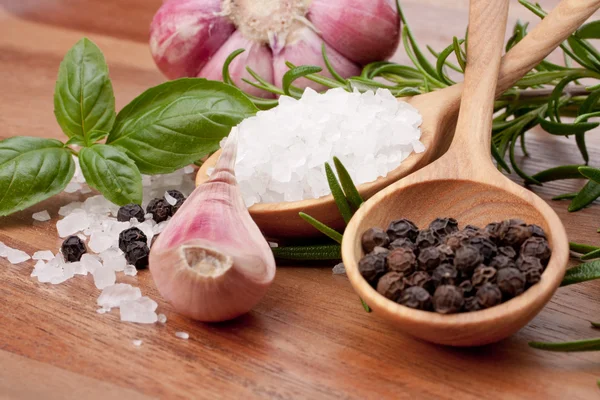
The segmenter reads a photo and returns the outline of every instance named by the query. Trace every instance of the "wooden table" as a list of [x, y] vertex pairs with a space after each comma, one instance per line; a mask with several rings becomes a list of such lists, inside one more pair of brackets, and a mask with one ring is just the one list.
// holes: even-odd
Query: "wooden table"
[[[454, 349], [431, 345], [399, 334], [375, 315], [365, 313], [345, 276], [333, 276], [330, 267], [280, 267], [273, 287], [253, 312], [232, 322], [211, 325], [192, 322], [175, 314], [158, 294], [148, 271], [121, 281], [139, 285], [144, 293], [159, 301], [159, 309], [169, 317], [166, 325], [147, 326], [118, 322], [118, 314], [97, 315], [95, 301], [99, 294], [90, 277], [79, 277], [57, 286], [42, 284], [31, 278], [32, 261], [12, 266], [2, 259], [0, 265], [0, 398], [76, 399], [194, 398], [435, 398], [598, 398], [596, 382], [600, 375], [597, 353], [560, 354], [533, 350], [526, 345], [529, 340], [573, 340], [599, 335], [589, 325], [589, 320], [600, 320], [599, 281], [559, 289], [552, 302], [523, 330], [501, 343], [475, 349]], [[119, 108], [148, 87], [163, 81], [151, 59], [146, 41], [148, 23], [161, 0], [0, 0], [0, 139], [19, 134], [60, 138], [62, 134], [53, 117], [52, 95], [59, 62], [69, 47], [86, 34], [106, 52]], [[455, 35], [462, 35], [467, 22], [467, 0], [401, 0], [418, 39], [440, 49]], [[79, 195], [62, 195], [9, 218], [0, 218], [0, 241], [28, 252], [60, 246], [53, 222], [32, 225], [31, 212], [47, 209], [56, 217], [59, 206], [83, 197]], [[540, 132], [527, 135], [532, 156], [524, 160], [525, 170], [532, 172], [560, 163], [581, 163], [580, 157], [572, 140], [560, 140]], [[551, 203], [565, 223], [571, 240], [599, 244], [600, 206], [569, 215], [566, 202]], [[578, 189], [582, 182], [562, 181], [534, 189], [544, 198]], [[510, 17], [511, 25], [518, 18], [535, 21], [526, 10], [513, 1]], [[589, 133], [591, 160], [600, 160], [600, 140], [593, 138], [596, 133]], [[188, 342], [175, 337], [176, 330], [191, 333]], [[548, 0], [541, 3], [549, 10], [558, 0]], [[133, 338], [145, 341], [140, 348], [132, 346]], [[397, 59], [405, 58], [400, 50]]]

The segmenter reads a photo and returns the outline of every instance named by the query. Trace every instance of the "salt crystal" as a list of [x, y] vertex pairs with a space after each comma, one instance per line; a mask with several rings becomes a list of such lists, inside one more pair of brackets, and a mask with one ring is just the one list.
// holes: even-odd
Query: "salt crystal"
[[195, 171], [194, 167], [190, 166], [187, 166], [183, 168], [183, 172], [186, 174], [190, 174], [194, 172]]
[[154, 226], [153, 229], [153, 233], [156, 235], [160, 234], [166, 227], [169, 221], [162, 221]]
[[86, 194], [91, 192], [92, 191], [90, 187], [87, 185], [82, 185], [82, 189], [81, 187], [80, 192], [82, 194]]
[[6, 251], [6, 256], [8, 260], [11, 264], [18, 264], [28, 260], [32, 258], [25, 252], [17, 249], [7, 248]]
[[72, 202], [60, 208], [58, 214], [61, 216], [66, 216], [68, 215], [75, 210], [80, 208], [83, 207], [83, 203], [79, 202]]
[[279, 247], [278, 243], [274, 242], [268, 242], [270, 247], [272, 248], [276, 248]]
[[89, 249], [96, 253], [100, 253], [108, 249], [113, 245], [117, 244], [118, 238], [118, 234], [116, 235], [108, 233], [102, 232], [93, 232], [91, 235], [89, 243], [88, 242]]
[[177, 203], [177, 199], [172, 196], [167, 192], [164, 193], [164, 198], [166, 201], [166, 202], [172, 206], [173, 206]]
[[55, 276], [50, 279], [50, 283], [55, 284], [60, 284], [72, 278], [75, 274], [74, 268], [72, 263], [64, 263], [61, 256], [61, 261], [57, 268], [62, 270], [62, 273]]
[[71, 181], [66, 187], [65, 186], [64, 192], [69, 193], [73, 193], [81, 189], [82, 187], [82, 185], [80, 183]]
[[137, 269], [132, 265], [127, 265], [124, 269], [123, 271], [126, 276], [136, 276], [137, 274]]
[[84, 210], [75, 210], [56, 224], [59, 236], [63, 238], [84, 230], [89, 227], [90, 221], [87, 214]]
[[37, 277], [41, 271], [45, 268], [46, 264], [43, 260], [38, 260], [34, 267], [34, 268], [30, 276], [33, 277]]
[[175, 335], [177, 337], [185, 340], [189, 339], [189, 334], [186, 332], [176, 332]]
[[157, 319], [159, 323], [164, 324], [167, 322], [167, 318], [166, 315], [161, 313], [160, 315], [159, 313]]
[[7, 256], [8, 246], [7, 246], [2, 242], [0, 242], [0, 257], [5, 257]]
[[93, 274], [96, 269], [98, 268], [102, 268], [102, 264], [98, 256], [87, 253], [82, 255], [81, 260], [80, 259], [81, 264], [88, 272]]
[[71, 264], [73, 268], [74, 274], [79, 275], [87, 275], [88, 273], [87, 269], [80, 263], [82, 262], [72, 262]]
[[157, 303], [148, 297], [144, 296], [135, 300], [128, 300], [121, 302], [120, 309], [121, 321], [129, 322], [150, 324], [157, 322], [158, 318], [156, 313]]
[[87, 237], [87, 236], [81, 233], [78, 233], [76, 236], [80, 238], [83, 242], [86, 242], [88, 238]]
[[109, 309], [120, 307], [121, 303], [125, 301], [132, 301], [141, 298], [141, 290], [138, 288], [128, 284], [118, 283], [103, 289], [97, 300], [97, 304], [101, 307]]
[[132, 342], [134, 346], [139, 347], [143, 344], [142, 340], [136, 339], [137, 340], [133, 340]]
[[333, 267], [332, 272], [334, 275], [337, 274], [345, 274], [346, 272], [345, 267], [343, 263], [338, 263]]
[[107, 310], [103, 308], [100, 308], [95, 311], [99, 314], [104, 314], [108, 311]]
[[93, 272], [94, 282], [95, 286], [99, 289], [103, 289], [107, 287], [115, 284], [116, 279], [116, 275], [114, 270], [110, 268], [105, 266], [97, 267]]
[[32, 218], [37, 221], [41, 221], [42, 222], [47, 221], [51, 219], [51, 217], [47, 210], [45, 210], [32, 214]]
[[44, 250], [42, 251], [37, 251], [33, 254], [32, 259], [35, 260], [44, 260], [48, 261], [54, 258], [54, 255], [52, 251], [48, 250]]
[[115, 271], [123, 271], [127, 265], [125, 257], [123, 253], [120, 249], [116, 248], [112, 248], [106, 250], [99, 255], [103, 261], [103, 265]]

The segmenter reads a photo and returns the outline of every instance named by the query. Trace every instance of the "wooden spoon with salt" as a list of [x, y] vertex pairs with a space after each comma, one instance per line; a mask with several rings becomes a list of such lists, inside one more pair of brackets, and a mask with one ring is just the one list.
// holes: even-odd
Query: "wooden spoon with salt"
[[[562, 280], [569, 256], [569, 246], [565, 230], [559, 218], [549, 205], [539, 197], [510, 180], [497, 170], [491, 160], [490, 145], [494, 98], [506, 24], [508, 0], [470, 0], [468, 55], [463, 94], [454, 139], [448, 151], [438, 160], [376, 194], [361, 207], [350, 222], [345, 232], [342, 247], [343, 262], [354, 289], [376, 313], [394, 323], [402, 331], [431, 342], [457, 346], [475, 346], [498, 341], [514, 333], [534, 317], [548, 301]], [[541, 226], [546, 231], [552, 252], [551, 259], [539, 282], [511, 300], [488, 309], [458, 314], [446, 315], [412, 309], [387, 299], [370, 286], [358, 270], [358, 263], [363, 254], [360, 235], [367, 229], [376, 226], [386, 227], [392, 219], [407, 218], [425, 228], [435, 217], [455, 217], [462, 226], [471, 224], [482, 227], [491, 222], [515, 218]]]
[[[364, 199], [368, 199], [382, 189], [427, 165], [441, 156], [448, 148], [451, 143], [459, 107], [463, 85], [460, 83], [434, 92], [402, 99], [416, 107], [423, 117], [421, 142], [426, 146], [426, 151], [418, 154], [413, 153], [397, 168], [374, 182], [358, 185], [358, 190]], [[498, 80], [496, 95], [502, 94], [550, 53], [600, 7], [600, 0], [562, 0], [552, 12], [503, 57]], [[330, 195], [315, 199], [294, 202], [254, 204], [249, 210], [254, 220], [266, 236], [275, 238], [316, 236], [321, 234], [297, 215], [301, 211], [336, 229], [343, 230], [344, 223], [337, 209], [333, 197]], [[207, 169], [213, 167], [221, 152], [217, 152], [207, 160], [197, 174], [196, 185], [208, 180]]]

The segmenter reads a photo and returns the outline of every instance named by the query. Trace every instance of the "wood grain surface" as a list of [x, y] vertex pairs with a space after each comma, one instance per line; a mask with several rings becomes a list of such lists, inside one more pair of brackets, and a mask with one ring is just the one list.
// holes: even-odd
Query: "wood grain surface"
[[[159, 310], [170, 318], [165, 326], [146, 326], [118, 322], [118, 313], [97, 315], [95, 303], [98, 293], [90, 277], [79, 277], [57, 286], [41, 284], [29, 277], [33, 264], [29, 262], [14, 266], [2, 259], [0, 269], [0, 398], [118, 398], [129, 399], [136, 395], [160, 398], [336, 398], [355, 399], [378, 398], [470, 399], [493, 398], [597, 398], [600, 372], [597, 353], [560, 354], [529, 349], [528, 340], [571, 340], [599, 336], [587, 321], [600, 319], [599, 281], [560, 288], [552, 300], [534, 320], [513, 336], [497, 344], [473, 349], [454, 349], [429, 344], [402, 335], [377, 316], [365, 313], [345, 276], [332, 276], [330, 266], [282, 266], [269, 293], [251, 314], [225, 324], [198, 324], [176, 315], [160, 297], [148, 272], [122, 280], [140, 286], [144, 293], [159, 301]], [[0, 101], [0, 139], [18, 134], [60, 138], [61, 134], [52, 114], [52, 95], [59, 62], [66, 51], [84, 34], [100, 45], [108, 60], [119, 108], [146, 88], [163, 81], [149, 55], [146, 39], [148, 24], [160, 0], [0, 0], [0, 78], [2, 82]], [[467, 19], [467, 0], [403, 0], [404, 9], [418, 39], [440, 50], [455, 35], [463, 35]], [[60, 206], [84, 196], [65, 194], [0, 221], [0, 241], [31, 253], [40, 249], [59, 248], [54, 222], [32, 224], [31, 213], [46, 209], [55, 217]], [[554, 165], [582, 162], [573, 141], [534, 131], [527, 136], [531, 156], [523, 160], [525, 171], [534, 172]], [[575, 214], [567, 213], [567, 202], [551, 202], [572, 240], [599, 245], [600, 208], [598, 204]], [[561, 181], [533, 189], [547, 201], [554, 195], [579, 189], [582, 181]], [[509, 25], [520, 19], [538, 22], [515, 1], [511, 1]], [[600, 160], [600, 130], [588, 133], [591, 160]], [[190, 341], [175, 338], [175, 331], [190, 332]], [[556, 0], [540, 1], [548, 9], [557, 4]], [[145, 341], [140, 348], [132, 346], [133, 338]], [[396, 60], [407, 60], [400, 50]]]

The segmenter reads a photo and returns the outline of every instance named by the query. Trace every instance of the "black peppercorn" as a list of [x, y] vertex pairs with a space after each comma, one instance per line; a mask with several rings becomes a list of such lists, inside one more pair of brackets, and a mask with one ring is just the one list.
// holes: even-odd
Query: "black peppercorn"
[[387, 256], [387, 260], [388, 268], [392, 271], [401, 272], [405, 275], [409, 275], [413, 271], [417, 264], [417, 260], [412, 250], [405, 248], [399, 248], [391, 251]]
[[451, 218], [437, 218], [429, 224], [429, 229], [433, 231], [437, 236], [441, 238], [458, 231], [458, 223], [455, 219]]
[[400, 219], [391, 222], [387, 229], [387, 233], [391, 241], [401, 238], [406, 238], [414, 242], [419, 232], [418, 228], [414, 223], [409, 220], [405, 219]]
[[478, 303], [477, 298], [476, 296], [472, 296], [470, 297], [466, 297], [464, 302], [463, 309], [464, 311], [469, 312], [480, 310], [480, 307]]
[[391, 242], [388, 246], [390, 250], [393, 250], [399, 248], [405, 248], [413, 251], [413, 252], [417, 249], [415, 244], [407, 238], [400, 238]]
[[402, 294], [398, 300], [398, 303], [411, 308], [422, 310], [431, 310], [431, 295], [424, 289], [420, 287], [416, 286], [417, 287], [410, 287], [404, 290]]
[[474, 296], [476, 291], [472, 284], [473, 283], [469, 280], [465, 280], [459, 284], [459, 287], [463, 292], [465, 296], [466, 297], [470, 296]]
[[513, 225], [507, 227], [501, 240], [502, 244], [505, 246], [511, 246], [515, 248], [519, 248], [525, 240], [532, 236], [527, 226], [519, 225]]
[[148, 267], [148, 259], [150, 251], [146, 243], [141, 241], [135, 241], [128, 244], [125, 252], [125, 256], [127, 263], [136, 267], [136, 269], [144, 269]]
[[513, 247], [505, 246], [501, 246], [503, 247], [498, 247], [498, 251], [497, 253], [498, 255], [502, 255], [514, 260], [516, 258], [517, 254], [514, 248]]
[[180, 191], [176, 190], [168, 190], [167, 192], [169, 196], [173, 197], [174, 199], [178, 201], [181, 200], [185, 200], [185, 197]]
[[437, 247], [440, 252], [442, 257], [442, 262], [452, 264], [454, 259], [454, 250], [449, 246], [445, 244], [441, 244]]
[[548, 244], [547, 240], [543, 238], [539, 237], [531, 237], [524, 242], [521, 247], [521, 256], [530, 256], [539, 258], [542, 264], [542, 265], [546, 266], [549, 260], [551, 255], [551, 251]]
[[545, 233], [543, 229], [539, 226], [534, 224], [531, 224], [527, 226], [529, 231], [531, 234], [531, 236], [544, 238], [545, 239], [547, 238]]
[[131, 243], [138, 241], [142, 242], [147, 243], [147, 238], [145, 234], [139, 229], [134, 227], [122, 231], [119, 235], [119, 247], [123, 252], [127, 252], [127, 246]]
[[476, 296], [478, 304], [481, 308], [489, 308], [501, 303], [502, 299], [502, 293], [497, 285], [491, 284], [485, 284], [477, 290]]
[[501, 237], [501, 233], [503, 228], [502, 224], [498, 222], [493, 222], [485, 226], [484, 230], [489, 236], [493, 241], [498, 242]]
[[389, 244], [389, 240], [388, 236], [382, 229], [375, 227], [376, 228], [371, 228], [364, 232], [361, 238], [362, 247], [365, 253], [370, 253], [376, 246], [385, 247]]
[[432, 279], [436, 286], [443, 285], [453, 285], [457, 282], [458, 278], [458, 272], [452, 265], [448, 264], [442, 264], [435, 269], [432, 274]]
[[70, 236], [66, 238], [62, 244], [61, 248], [64, 260], [67, 262], [75, 262], [80, 261], [82, 255], [88, 252], [83, 241], [77, 236]]
[[156, 198], [151, 200], [146, 209], [147, 213], [153, 214], [153, 220], [158, 223], [165, 221], [172, 215], [172, 208], [170, 204], [163, 198]]
[[513, 268], [517, 265], [515, 265], [515, 261], [511, 258], [507, 257], [503, 255], [498, 255], [492, 259], [489, 264], [489, 266], [494, 268], [498, 270], [505, 268]]
[[183, 200], [177, 200], [177, 202], [172, 207], [172, 215], [174, 215], [181, 207], [184, 204], [185, 200], [186, 199], [181, 199]]
[[445, 255], [443, 255], [438, 247], [428, 247], [421, 250], [417, 259], [418, 261], [418, 269], [426, 271], [432, 271], [442, 263], [445, 259]]
[[444, 238], [444, 244], [446, 245], [454, 251], [459, 248], [462, 244], [464, 242], [469, 239], [469, 235], [462, 231], [458, 231], [449, 235]]
[[471, 281], [475, 288], [478, 288], [482, 286], [487, 283], [494, 283], [496, 279], [497, 270], [495, 268], [488, 266], [482, 264], [475, 269]]
[[464, 303], [464, 296], [462, 290], [452, 285], [441, 285], [436, 289], [432, 299], [432, 302], [434, 310], [439, 313], [444, 314], [456, 313], [460, 311]]
[[538, 282], [541, 278], [544, 268], [538, 258], [529, 256], [521, 256], [517, 259], [516, 266], [519, 270], [525, 274], [526, 282], [528, 285], [532, 285]]
[[145, 214], [142, 207], [140, 205], [131, 203], [133, 204], [128, 204], [123, 206], [119, 208], [117, 215], [117, 220], [121, 222], [129, 222], [132, 218], [136, 218], [140, 222], [144, 222], [145, 218]]
[[384, 296], [390, 300], [395, 301], [401, 296], [402, 292], [405, 289], [404, 274], [392, 271], [387, 273], [380, 278], [377, 284], [377, 291]]
[[475, 226], [471, 225], [467, 225], [462, 231], [464, 233], [469, 237], [472, 237], [480, 235], [486, 235], [485, 231], [483, 231], [479, 228]]
[[470, 245], [463, 245], [456, 250], [455, 255], [454, 261], [454, 265], [457, 269], [464, 276], [470, 276], [476, 267], [483, 262], [483, 257], [479, 250], [475, 247]]
[[516, 296], [520, 294], [524, 291], [525, 287], [525, 283], [526, 279], [524, 274], [516, 268], [506, 268], [498, 271], [497, 276], [497, 284], [503, 295], [505, 299], [509, 299]]
[[424, 229], [426, 230], [419, 231], [415, 242], [419, 250], [421, 251], [426, 248], [436, 246], [439, 244], [439, 239], [433, 231], [429, 229]]
[[382, 254], [386, 256], [390, 253], [390, 250], [384, 247], [383, 247], [378, 246], [373, 249], [372, 253], [377, 254]]
[[529, 268], [529, 269], [525, 271], [521, 271], [524, 273], [526, 281], [526, 287], [528, 287], [537, 283], [541, 280], [541, 277], [543, 272], [543, 268]]
[[375, 254], [371, 253], [362, 258], [359, 263], [358, 267], [359, 271], [363, 277], [371, 286], [376, 287], [377, 282], [380, 277], [386, 272], [386, 257], [381, 254]]
[[435, 284], [428, 273], [424, 271], [416, 271], [405, 279], [406, 286], [411, 287], [415, 286], [423, 288], [429, 292], [432, 292], [435, 288]]
[[478, 249], [482, 255], [484, 259], [484, 263], [489, 263], [492, 259], [492, 258], [496, 256], [497, 252], [497, 247], [489, 238], [482, 236], [478, 235], [469, 239], [467, 242], [470, 245]]

